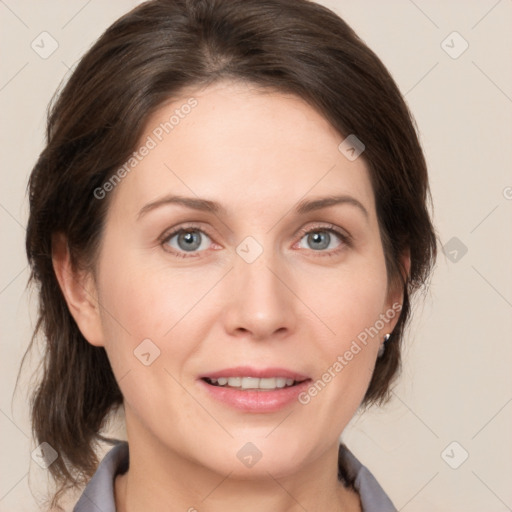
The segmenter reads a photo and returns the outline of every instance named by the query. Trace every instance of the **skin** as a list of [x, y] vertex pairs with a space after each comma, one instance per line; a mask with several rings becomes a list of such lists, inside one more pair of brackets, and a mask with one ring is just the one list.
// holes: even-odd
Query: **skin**
[[[71, 311], [86, 339], [93, 345], [105, 347], [125, 400], [126, 427], [130, 448], [130, 470], [115, 480], [116, 502], [119, 511], [151, 510], [230, 511], [361, 510], [358, 496], [337, 481], [337, 453], [340, 434], [359, 407], [368, 386], [384, 334], [392, 331], [398, 316], [345, 366], [320, 393], [305, 406], [296, 401], [275, 413], [242, 412], [211, 399], [199, 384], [198, 375], [240, 365], [285, 367], [317, 379], [345, 352], [360, 332], [375, 324], [376, 320], [402, 298], [400, 292], [389, 289], [372, 188], [364, 158], [349, 161], [337, 148], [343, 139], [319, 113], [301, 99], [233, 82], [221, 82], [162, 106], [150, 119], [140, 143], [192, 95], [199, 103], [114, 189], [94, 273], [72, 271], [63, 238], [55, 238], [54, 266]], [[176, 238], [164, 240], [171, 228], [190, 227], [191, 223], [207, 235], [196, 253], [181, 250]], [[224, 210], [214, 213], [170, 203], [149, 209], [147, 205], [171, 194], [216, 201]], [[350, 196], [363, 206], [345, 203], [301, 214], [294, 212], [298, 202], [336, 195]], [[328, 249], [312, 249], [305, 231], [324, 232], [332, 227], [349, 236], [349, 243], [332, 234]], [[135, 348], [148, 337], [160, 349], [160, 356], [148, 367], [133, 356]], [[249, 235], [259, 242], [264, 252], [250, 264], [235, 252], [238, 245]], [[248, 441], [257, 446], [263, 457], [250, 469], [240, 462], [236, 454]]]

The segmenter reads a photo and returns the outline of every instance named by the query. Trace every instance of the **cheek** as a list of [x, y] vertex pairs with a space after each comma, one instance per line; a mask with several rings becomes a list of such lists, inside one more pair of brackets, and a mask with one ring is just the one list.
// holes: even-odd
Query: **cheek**
[[[135, 268], [130, 271], [125, 271], [120, 267], [110, 274], [108, 279], [104, 281], [104, 288], [101, 298], [118, 325], [113, 327], [117, 329], [123, 326], [133, 338], [161, 338], [166, 331], [170, 328], [187, 301], [186, 293], [177, 293], [177, 283], [173, 281], [173, 286], [162, 279], [155, 279], [155, 276], [141, 268]], [[108, 317], [104, 319], [109, 326], [113, 322]], [[127, 280], [126, 275], [131, 276]]]
[[321, 321], [312, 337], [315, 341], [314, 366], [317, 370], [316, 380], [303, 397], [303, 404], [314, 402], [313, 407], [333, 411], [338, 425], [345, 424], [357, 409], [363, 398], [372, 376], [378, 348], [386, 331], [387, 325], [382, 323], [381, 315], [386, 313], [387, 293], [387, 276], [383, 253], [377, 249], [372, 257], [361, 259], [331, 275], [319, 280], [315, 279], [303, 283], [302, 294], [304, 301], [316, 314]]
[[[102, 312], [102, 325], [105, 336], [105, 346], [113, 365], [118, 367], [119, 372], [127, 371], [134, 363], [134, 352], [143, 341], [149, 339], [155, 344], [163, 357], [160, 361], [172, 359], [174, 367], [187, 358], [194, 347], [189, 337], [197, 338], [198, 332], [207, 324], [212, 322], [215, 313], [210, 302], [203, 299], [222, 274], [222, 271], [205, 273], [200, 271], [190, 272], [171, 272], [165, 264], [149, 264], [146, 258], [136, 259], [117, 259], [113, 257], [103, 260], [100, 272], [99, 298]], [[188, 328], [184, 334], [184, 327]]]
[[304, 300], [324, 323], [327, 335], [325, 338], [329, 352], [336, 353], [346, 348], [352, 340], [359, 338], [363, 340], [370, 329], [375, 339], [379, 336], [375, 334], [375, 325], [382, 327], [377, 322], [381, 314], [385, 312], [387, 297], [387, 275], [383, 256], [378, 258], [378, 252], [376, 257], [364, 259], [327, 275], [323, 278], [314, 277], [307, 282], [303, 283], [303, 294]]

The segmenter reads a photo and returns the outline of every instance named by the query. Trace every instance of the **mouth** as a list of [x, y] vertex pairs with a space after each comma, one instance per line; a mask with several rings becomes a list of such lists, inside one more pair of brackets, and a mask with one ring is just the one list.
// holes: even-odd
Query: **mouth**
[[296, 380], [291, 378], [281, 377], [260, 378], [247, 376], [240, 377], [230, 377], [210, 378], [206, 377], [202, 379], [205, 382], [210, 385], [244, 391], [250, 390], [254, 391], [254, 390], [266, 392], [295, 386], [301, 383], [308, 379]]
[[307, 376], [282, 368], [257, 369], [248, 367], [238, 367], [223, 370], [204, 375], [198, 379], [202, 388], [208, 397], [229, 407], [243, 412], [260, 413], [269, 413], [278, 411], [297, 402], [297, 397], [301, 391], [307, 388], [312, 379]]

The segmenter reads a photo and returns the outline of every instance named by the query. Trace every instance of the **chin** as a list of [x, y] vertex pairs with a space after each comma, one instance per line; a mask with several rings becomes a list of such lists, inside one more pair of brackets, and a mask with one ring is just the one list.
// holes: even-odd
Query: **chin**
[[288, 434], [288, 442], [283, 442], [282, 436], [271, 439], [272, 433], [268, 438], [268, 428], [265, 435], [247, 435], [239, 436], [224, 443], [210, 444], [208, 461], [204, 459], [204, 453], [199, 463], [225, 475], [230, 473], [230, 478], [245, 479], [252, 479], [269, 478], [269, 473], [276, 478], [284, 477], [293, 474], [305, 459], [310, 452], [314, 450], [313, 446], [308, 446], [305, 441], [293, 440], [292, 434]]

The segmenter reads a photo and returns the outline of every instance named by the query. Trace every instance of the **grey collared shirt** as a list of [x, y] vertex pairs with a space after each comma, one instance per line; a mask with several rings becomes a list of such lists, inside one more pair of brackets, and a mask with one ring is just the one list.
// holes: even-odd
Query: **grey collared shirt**
[[[129, 464], [129, 458], [128, 443], [121, 442], [110, 450], [101, 462], [97, 470], [83, 492], [72, 512], [116, 512], [114, 493], [114, 482], [116, 475], [126, 472]], [[344, 445], [340, 445], [340, 453], [342, 453], [346, 471], [354, 478], [354, 486], [360, 497], [363, 512], [398, 512], [377, 481], [367, 468], [360, 463], [357, 459]]]

